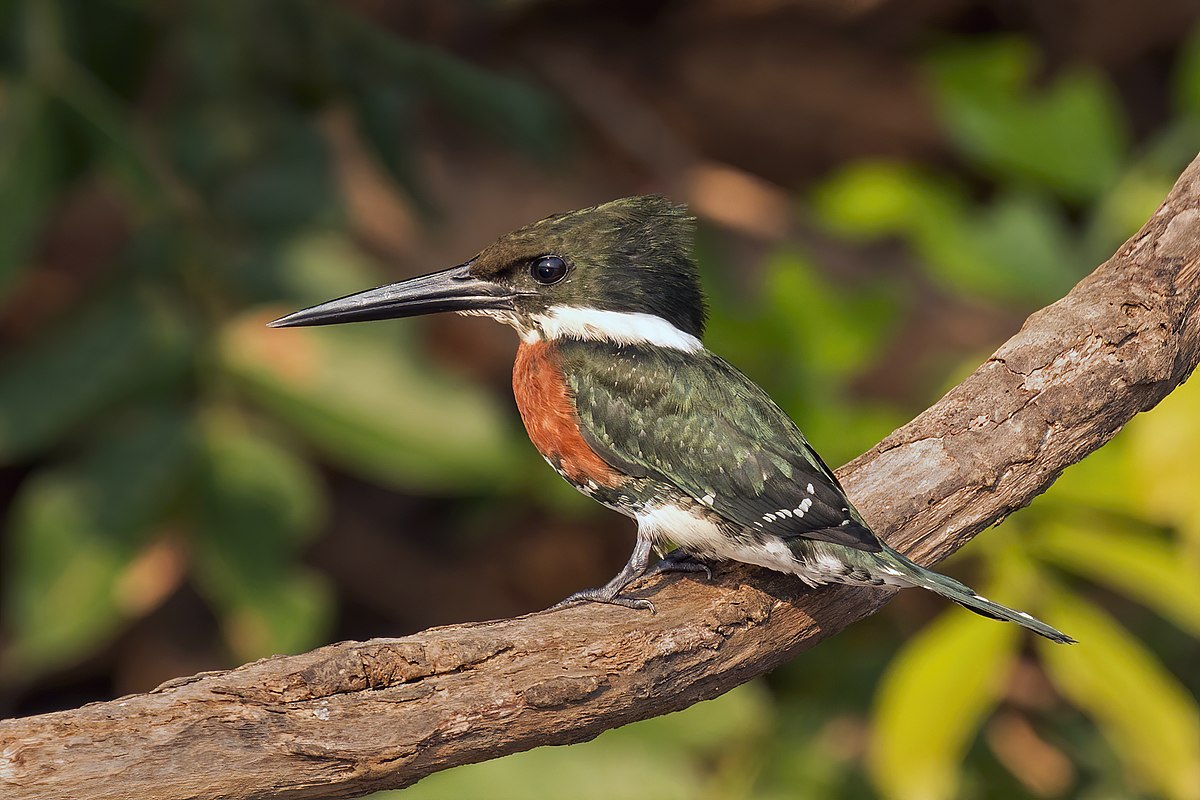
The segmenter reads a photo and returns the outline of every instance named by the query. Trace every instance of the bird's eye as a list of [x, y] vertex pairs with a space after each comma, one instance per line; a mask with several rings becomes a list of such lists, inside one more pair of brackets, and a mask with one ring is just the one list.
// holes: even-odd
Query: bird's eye
[[531, 276], [538, 282], [545, 285], [549, 285], [558, 282], [567, 274], [567, 263], [561, 258], [554, 255], [546, 255], [535, 259], [531, 263], [530, 268]]

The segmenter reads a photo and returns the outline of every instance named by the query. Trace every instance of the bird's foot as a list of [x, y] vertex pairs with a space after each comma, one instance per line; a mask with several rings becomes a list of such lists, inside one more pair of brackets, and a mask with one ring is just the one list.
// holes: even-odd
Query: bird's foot
[[617, 592], [605, 587], [590, 589], [576, 592], [553, 606], [554, 609], [581, 602], [595, 602], [626, 607], [639, 610], [648, 610], [653, 614], [657, 613], [654, 605], [650, 600], [620, 596]]
[[639, 533], [635, 549], [628, 562], [614, 578], [602, 587], [580, 591], [573, 594], [553, 607], [557, 608], [579, 602], [598, 602], [641, 610], [648, 610], [654, 615], [655, 609], [653, 603], [645, 599], [624, 597], [620, 594], [629, 584], [644, 574], [646, 570], [652, 545], [651, 539]]
[[709, 565], [692, 555], [677, 549], [667, 554], [647, 570], [644, 577], [673, 572], [698, 573], [703, 572], [707, 580], [711, 580], [713, 576]]

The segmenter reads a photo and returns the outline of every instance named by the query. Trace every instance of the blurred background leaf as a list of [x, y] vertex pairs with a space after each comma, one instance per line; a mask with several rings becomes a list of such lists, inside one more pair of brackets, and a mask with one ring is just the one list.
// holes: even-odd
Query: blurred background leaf
[[186, 333], [170, 309], [156, 306], [153, 298], [139, 298], [129, 286], [99, 298], [82, 309], [77, 316], [10, 359], [0, 375], [0, 453], [7, 459], [20, 458], [35, 450], [48, 447], [103, 409], [142, 392], [153, 393], [183, 370], [186, 357]]
[[1107, 583], [1154, 610], [1194, 636], [1200, 637], [1200, 588], [1192, 571], [1176, 569], [1183, 555], [1177, 545], [1162, 538], [1126, 529], [1107, 529], [1098, 523], [1087, 536], [1079, 537], [1077, 526], [1045, 524], [1041, 529], [1034, 550], [1041, 557], [1098, 582]]
[[231, 413], [213, 412], [204, 429], [198, 480], [198, 537], [196, 565], [198, 583], [220, 612], [235, 652], [243, 659], [265, 652], [297, 652], [318, 644], [329, 623], [330, 594], [320, 579], [295, 563], [302, 546], [316, 534], [324, 513], [319, 480], [305, 461], [259, 433]]
[[1193, 798], [1200, 781], [1200, 709], [1186, 691], [1145, 647], [1105, 614], [1064, 593], [1052, 593], [1045, 610], [1090, 644], [1087, 652], [1080, 648], [1040, 648], [1050, 674], [1060, 691], [1095, 719], [1109, 741], [1114, 755], [1128, 765], [1135, 778], [1134, 785], [1169, 798]]
[[[509, 389], [514, 336], [487, 320], [448, 318], [282, 332], [262, 326], [271, 318], [317, 301], [463, 262], [498, 235], [548, 214], [652, 190], [689, 203], [700, 222], [696, 252], [712, 299], [708, 344], [760, 382], [797, 419], [831, 464], [849, 460], [920, 410], [1113, 251], [1152, 213], [1200, 142], [1200, 7], [1187, 0], [1114, 0], [1079, 10], [1039, 3], [986, 2], [563, 3], [179, 0], [15, 0], [0, 4], [0, 491], [0, 711], [31, 714], [150, 688], [167, 679], [341, 639], [399, 635], [433, 625], [526, 613], [609, 578], [629, 554], [632, 526], [558, 482], [520, 432]], [[1043, 648], [1021, 633], [915, 592], [764, 679], [681, 713], [607, 733], [587, 745], [541, 750], [438, 775], [404, 791], [406, 796], [825, 798], [1195, 797], [1200, 587], [1200, 389], [1194, 380], [1063, 476], [1050, 491], [948, 563], [946, 570], [1080, 638], [1075, 648]]]
[[9, 96], [0, 113], [0, 206], [8, 210], [7, 220], [0, 230], [0, 296], [4, 295], [20, 275], [36, 242], [46, 208], [54, 194], [56, 149], [53, 130], [44, 124], [45, 100], [34, 87], [25, 82], [14, 82], [7, 89]]
[[1028, 41], [1016, 39], [996, 39], [987, 43], [976, 41], [941, 48], [928, 59], [933, 83], [948, 131], [965, 154], [1000, 176], [1028, 180], [1076, 201], [1094, 200], [1110, 187], [1124, 159], [1126, 137], [1112, 87], [1092, 70], [1075, 68], [1057, 75], [1048, 85], [1033, 87], [1034, 76], [1039, 67], [1037, 53]]
[[[151, 546], [156, 524], [175, 501], [189, 472], [191, 444], [186, 418], [170, 407], [131, 412], [69, 459], [36, 475], [24, 484], [13, 505], [4, 594], [5, 627], [12, 633], [0, 679], [8, 681], [67, 663], [107, 640], [130, 615], [146, 611], [163, 593], [151, 587], [151, 599], [129, 597], [139, 557]], [[172, 564], [163, 563], [169, 579]]]
[[[1021, 633], [1010, 626], [980, 626], [971, 614], [948, 613], [911, 640], [890, 666], [880, 686], [873, 713], [873, 736], [869, 765], [873, 781], [885, 797], [935, 800], [962, 796], [960, 765], [983, 721], [1003, 699], [1007, 676], [1012, 670]], [[1019, 561], [1010, 557], [996, 560], [1006, 568], [980, 592], [989, 597], [1019, 596], [1014, 589], [1030, 583], [1028, 576], [1013, 574], [1021, 569]]]
[[[415, 353], [412, 336], [382, 336], [364, 325], [322, 330], [301, 329], [285, 341], [263, 325], [271, 318], [254, 313], [231, 319], [220, 333], [218, 359], [222, 368], [257, 401], [338, 464], [369, 479], [398, 486], [431, 490], [503, 488], [512, 484], [519, 436], [493, 397]], [[314, 236], [291, 244], [283, 255], [285, 279], [297, 304], [311, 304], [381, 281], [342, 241]]]

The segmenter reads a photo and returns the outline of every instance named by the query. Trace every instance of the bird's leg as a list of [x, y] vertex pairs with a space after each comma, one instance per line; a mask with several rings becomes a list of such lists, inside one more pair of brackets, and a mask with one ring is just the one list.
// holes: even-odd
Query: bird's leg
[[654, 605], [647, 599], [621, 597], [619, 593], [632, 582], [643, 575], [647, 570], [653, 540], [639, 531], [634, 549], [627, 563], [617, 575], [602, 587], [576, 592], [554, 606], [555, 608], [581, 601], [599, 602], [655, 612]]
[[661, 559], [646, 571], [645, 577], [671, 572], [677, 572], [696, 573], [703, 572], [708, 580], [712, 580], [712, 572], [709, 565], [681, 548], [676, 548], [660, 558]]

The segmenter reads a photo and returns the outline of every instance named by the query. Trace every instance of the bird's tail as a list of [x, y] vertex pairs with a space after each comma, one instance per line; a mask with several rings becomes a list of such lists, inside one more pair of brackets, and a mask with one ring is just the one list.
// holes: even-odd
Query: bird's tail
[[915, 586], [929, 590], [957, 603], [971, 611], [994, 620], [1013, 622], [1057, 643], [1064, 644], [1074, 644], [1076, 640], [1026, 613], [1011, 609], [980, 596], [969, 587], [951, 578], [921, 567], [885, 544], [883, 551], [875, 555], [883, 564], [885, 573], [891, 569], [901, 572], [900, 577]]

